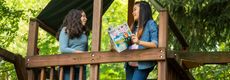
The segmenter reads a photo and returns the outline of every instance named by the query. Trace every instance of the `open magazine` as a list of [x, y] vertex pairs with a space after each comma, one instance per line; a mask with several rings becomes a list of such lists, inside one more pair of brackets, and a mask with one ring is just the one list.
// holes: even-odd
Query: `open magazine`
[[127, 23], [125, 23], [116, 27], [110, 26], [108, 30], [109, 35], [111, 39], [112, 43], [114, 47], [117, 52], [121, 52], [127, 49], [128, 49], [128, 44], [130, 40], [131, 42], [131, 36], [132, 32], [131, 32]]

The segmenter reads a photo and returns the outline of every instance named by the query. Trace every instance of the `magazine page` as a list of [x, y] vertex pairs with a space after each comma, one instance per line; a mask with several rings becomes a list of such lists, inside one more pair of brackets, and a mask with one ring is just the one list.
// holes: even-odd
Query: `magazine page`
[[132, 34], [130, 30], [128, 25], [127, 24], [127, 23], [120, 25], [116, 27], [111, 26], [111, 28], [110, 26], [108, 30], [109, 34], [109, 35], [116, 51], [120, 53], [121, 52], [127, 49], [128, 47], [128, 43], [131, 39], [131, 34]]

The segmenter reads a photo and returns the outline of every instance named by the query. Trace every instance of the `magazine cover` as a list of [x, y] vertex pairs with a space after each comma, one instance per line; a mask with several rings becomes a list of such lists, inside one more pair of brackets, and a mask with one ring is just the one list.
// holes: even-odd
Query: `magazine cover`
[[121, 52], [127, 49], [128, 48], [128, 44], [130, 40], [131, 42], [131, 34], [132, 34], [127, 23], [120, 25], [116, 27], [110, 26], [108, 30], [109, 34], [110, 37], [116, 51], [120, 53]]

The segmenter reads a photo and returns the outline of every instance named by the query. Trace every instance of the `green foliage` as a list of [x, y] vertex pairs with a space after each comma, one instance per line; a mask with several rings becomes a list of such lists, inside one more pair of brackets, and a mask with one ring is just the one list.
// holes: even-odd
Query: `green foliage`
[[[189, 45], [189, 51], [229, 51], [230, 41], [229, 43], [230, 37], [230, 22], [229, 24], [230, 18], [230, 1], [228, 0], [161, 0], [160, 2], [168, 9], [170, 14], [184, 36], [187, 41]], [[196, 79], [199, 80], [211, 80], [229, 80], [229, 70], [230, 65], [206, 65], [204, 66], [192, 69], [191, 71]], [[172, 33], [170, 33], [169, 42], [169, 46], [171, 50], [179, 50], [182, 48], [181, 47], [178, 43], [177, 39], [175, 37], [174, 38]]]
[[[190, 51], [230, 51], [230, 14], [230, 1], [226, 0], [161, 0], [160, 2], [168, 9], [170, 14], [173, 18], [179, 28], [182, 32], [190, 46]], [[12, 52], [20, 54], [24, 56], [26, 55], [27, 42], [29, 19], [36, 17], [45, 6], [50, 0], [0, 0], [0, 47], [8, 50]], [[110, 45], [110, 39], [107, 30], [109, 26], [115, 26], [127, 22], [127, 0], [115, 0], [103, 16], [102, 21], [101, 51], [109, 51], [111, 46]], [[230, 73], [229, 64], [224, 65], [207, 65], [196, 68], [190, 70], [197, 80], [209, 79], [214, 80], [229, 80]], [[58, 54], [58, 44], [55, 38], [43, 30], [39, 28], [39, 36], [38, 41], [39, 53], [42, 55], [49, 55]], [[123, 65], [123, 63], [116, 63], [114, 64], [104, 64], [100, 65], [100, 80], [119, 79], [125, 79], [125, 75]], [[7, 62], [0, 60], [0, 80], [6, 80], [8, 79], [13, 80], [17, 80], [16, 74], [13, 65]], [[170, 32], [169, 43], [169, 48], [172, 50], [180, 50], [180, 46], [176, 38]], [[153, 77], [151, 76], [149, 77], [155, 79], [157, 76], [157, 69], [153, 69], [155, 70], [149, 75], [154, 75]], [[158, 14], [153, 8], [153, 16], [158, 22]], [[91, 35], [89, 38], [89, 50], [91, 50]]]

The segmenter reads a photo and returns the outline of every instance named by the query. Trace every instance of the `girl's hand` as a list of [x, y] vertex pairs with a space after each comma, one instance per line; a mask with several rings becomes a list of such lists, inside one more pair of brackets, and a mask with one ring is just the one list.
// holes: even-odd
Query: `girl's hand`
[[133, 43], [138, 44], [139, 44], [139, 40], [137, 36], [138, 35], [133, 34], [131, 35], [132, 41]]

